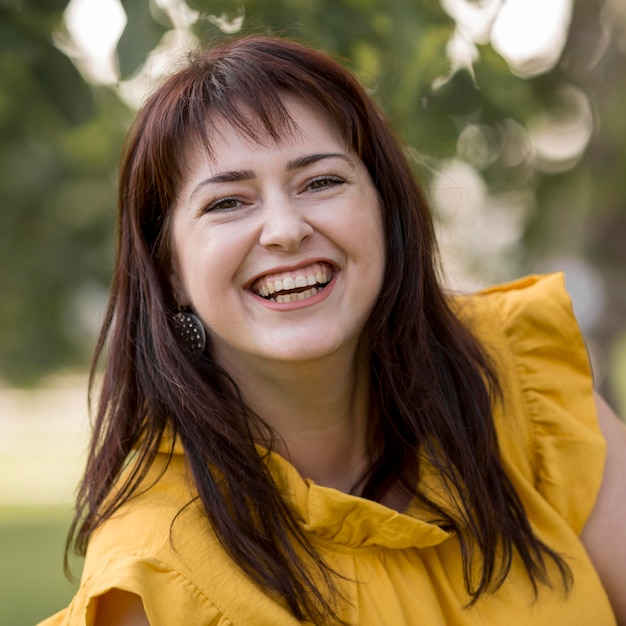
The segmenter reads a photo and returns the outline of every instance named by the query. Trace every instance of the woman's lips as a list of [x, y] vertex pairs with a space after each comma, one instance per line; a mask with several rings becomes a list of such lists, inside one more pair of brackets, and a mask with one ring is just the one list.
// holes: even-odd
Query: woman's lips
[[263, 276], [254, 281], [250, 288], [258, 296], [274, 302], [292, 302], [309, 298], [315, 295], [330, 282], [335, 272], [334, 268], [328, 263], [320, 261], [295, 270], [268, 274]]

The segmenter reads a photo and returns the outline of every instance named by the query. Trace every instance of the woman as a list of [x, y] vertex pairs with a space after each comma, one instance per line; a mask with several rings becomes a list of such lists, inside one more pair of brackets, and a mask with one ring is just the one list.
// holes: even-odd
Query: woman
[[623, 560], [626, 556], [625, 489], [626, 432], [603, 402], [598, 399], [599, 430], [585, 349], [559, 276], [534, 277], [466, 298], [451, 298], [439, 286], [432, 224], [426, 202], [385, 119], [352, 76], [324, 54], [281, 39], [240, 38], [201, 54], [170, 78], [147, 100], [129, 135], [120, 175], [118, 256], [110, 303], [95, 359], [107, 350], [94, 433], [73, 530], [80, 550], [88, 549], [82, 581], [72, 604], [45, 624], [344, 624], [612, 624], [626, 621]]

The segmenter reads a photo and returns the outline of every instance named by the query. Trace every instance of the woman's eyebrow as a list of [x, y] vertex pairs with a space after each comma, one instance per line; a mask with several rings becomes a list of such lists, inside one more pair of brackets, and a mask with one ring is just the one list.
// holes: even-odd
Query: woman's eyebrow
[[[208, 178], [201, 181], [194, 189], [190, 195], [190, 201], [204, 187], [208, 184], [245, 181], [254, 179], [257, 176], [253, 170], [234, 170], [216, 174]], [[329, 159], [338, 158], [342, 159], [354, 167], [354, 164], [348, 155], [341, 153], [314, 153], [316, 154], [307, 155], [290, 160], [287, 165], [287, 170], [291, 171], [303, 168], [322, 160]]]
[[255, 179], [255, 173], [251, 170], [235, 170], [217, 174], [201, 181], [193, 190], [189, 197], [190, 201], [193, 200], [194, 196], [205, 186], [213, 183], [237, 182]]
[[317, 153], [309, 155], [299, 157], [288, 162], [287, 168], [289, 171], [306, 167], [312, 164], [325, 159], [341, 158], [350, 164], [354, 166], [353, 162], [349, 157], [349, 156], [343, 153]]

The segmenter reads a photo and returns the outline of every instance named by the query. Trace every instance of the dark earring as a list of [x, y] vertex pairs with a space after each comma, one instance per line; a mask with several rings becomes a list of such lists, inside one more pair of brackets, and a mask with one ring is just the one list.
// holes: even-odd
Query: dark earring
[[185, 344], [194, 355], [199, 355], [204, 351], [206, 344], [206, 333], [204, 327], [198, 317], [190, 311], [186, 310], [177, 313], [173, 318], [179, 332], [179, 334]]

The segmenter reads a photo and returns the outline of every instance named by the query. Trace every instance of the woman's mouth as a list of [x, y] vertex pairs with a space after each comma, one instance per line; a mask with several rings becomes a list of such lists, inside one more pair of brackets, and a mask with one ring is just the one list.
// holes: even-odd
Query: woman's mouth
[[331, 281], [335, 270], [328, 264], [324, 262], [317, 262], [293, 271], [265, 275], [255, 281], [250, 288], [255, 294], [271, 302], [284, 303], [307, 299], [315, 295]]

